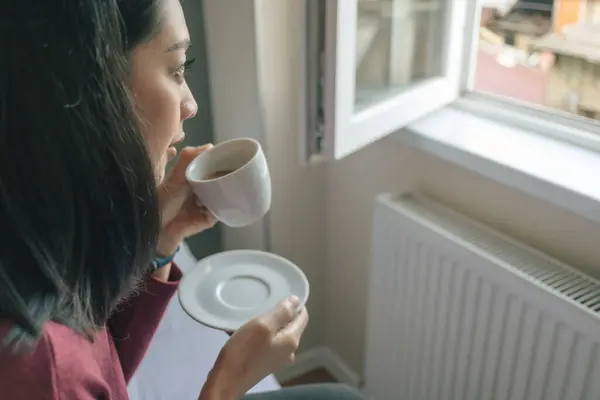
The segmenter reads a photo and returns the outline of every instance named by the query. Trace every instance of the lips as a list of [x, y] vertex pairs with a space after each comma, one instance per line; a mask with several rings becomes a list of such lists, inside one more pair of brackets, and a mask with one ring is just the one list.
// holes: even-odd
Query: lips
[[177, 144], [182, 142], [185, 138], [185, 132], [181, 132], [181, 133], [175, 140], [170, 143], [170, 146], [173, 146]]

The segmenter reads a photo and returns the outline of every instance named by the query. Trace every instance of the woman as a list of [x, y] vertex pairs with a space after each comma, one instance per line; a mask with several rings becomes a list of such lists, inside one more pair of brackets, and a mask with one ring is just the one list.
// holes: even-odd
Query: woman
[[[215, 220], [196, 203], [184, 178], [185, 167], [207, 146], [183, 149], [168, 177], [164, 176], [167, 162], [177, 155], [174, 145], [183, 139], [182, 122], [195, 115], [197, 106], [186, 83], [184, 73], [194, 60], [185, 60], [189, 37], [179, 0], [21, 0], [0, 3], [0, 160], [0, 386], [2, 399], [127, 399], [126, 385], [140, 361], [182, 274], [170, 261], [182, 240], [214, 225]], [[305, 309], [298, 310], [298, 299], [290, 298], [269, 313], [246, 324], [230, 338], [198, 396], [204, 400], [237, 400], [259, 380], [291, 361], [309, 317]], [[356, 399], [356, 393], [338, 386], [286, 389], [257, 397], [267, 399]]]

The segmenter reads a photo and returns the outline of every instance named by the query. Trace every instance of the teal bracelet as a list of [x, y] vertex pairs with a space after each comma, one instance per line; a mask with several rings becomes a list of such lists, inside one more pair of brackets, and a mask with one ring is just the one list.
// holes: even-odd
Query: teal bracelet
[[177, 248], [171, 255], [163, 257], [159, 257], [157, 256], [152, 262], [152, 266], [154, 271], [158, 270], [159, 269], [172, 262], [180, 247], [178, 246]]

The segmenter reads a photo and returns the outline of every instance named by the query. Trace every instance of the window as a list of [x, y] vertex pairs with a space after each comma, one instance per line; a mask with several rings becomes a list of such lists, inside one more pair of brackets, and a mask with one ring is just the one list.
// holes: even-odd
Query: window
[[530, 109], [543, 110], [549, 119], [556, 115], [576, 115], [591, 122], [600, 117], [600, 0], [326, 0], [307, 0], [307, 91], [308, 97], [306, 149], [306, 160], [315, 154], [330, 160], [341, 158], [471, 93], [508, 104], [526, 114]]
[[[600, 15], [600, 0], [536, 0], [520, 1], [508, 0], [502, 1], [483, 1], [476, 70], [475, 90], [555, 110], [592, 118], [600, 111]], [[491, 16], [484, 19], [482, 15]]]
[[309, 25], [307, 47], [310, 63], [307, 92], [315, 97], [309, 103], [309, 137], [307, 143], [307, 155], [318, 153], [333, 159], [340, 158], [455, 100], [459, 94], [460, 58], [462, 43], [464, 10], [467, 3], [463, 0], [309, 0], [307, 21]]

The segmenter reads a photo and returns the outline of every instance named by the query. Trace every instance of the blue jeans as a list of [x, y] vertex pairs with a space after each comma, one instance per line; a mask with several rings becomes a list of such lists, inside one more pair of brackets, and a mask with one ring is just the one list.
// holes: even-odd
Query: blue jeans
[[287, 388], [271, 392], [252, 394], [244, 396], [242, 400], [365, 400], [364, 396], [359, 392], [347, 386], [340, 384], [316, 384], [312, 385], [306, 385]]

